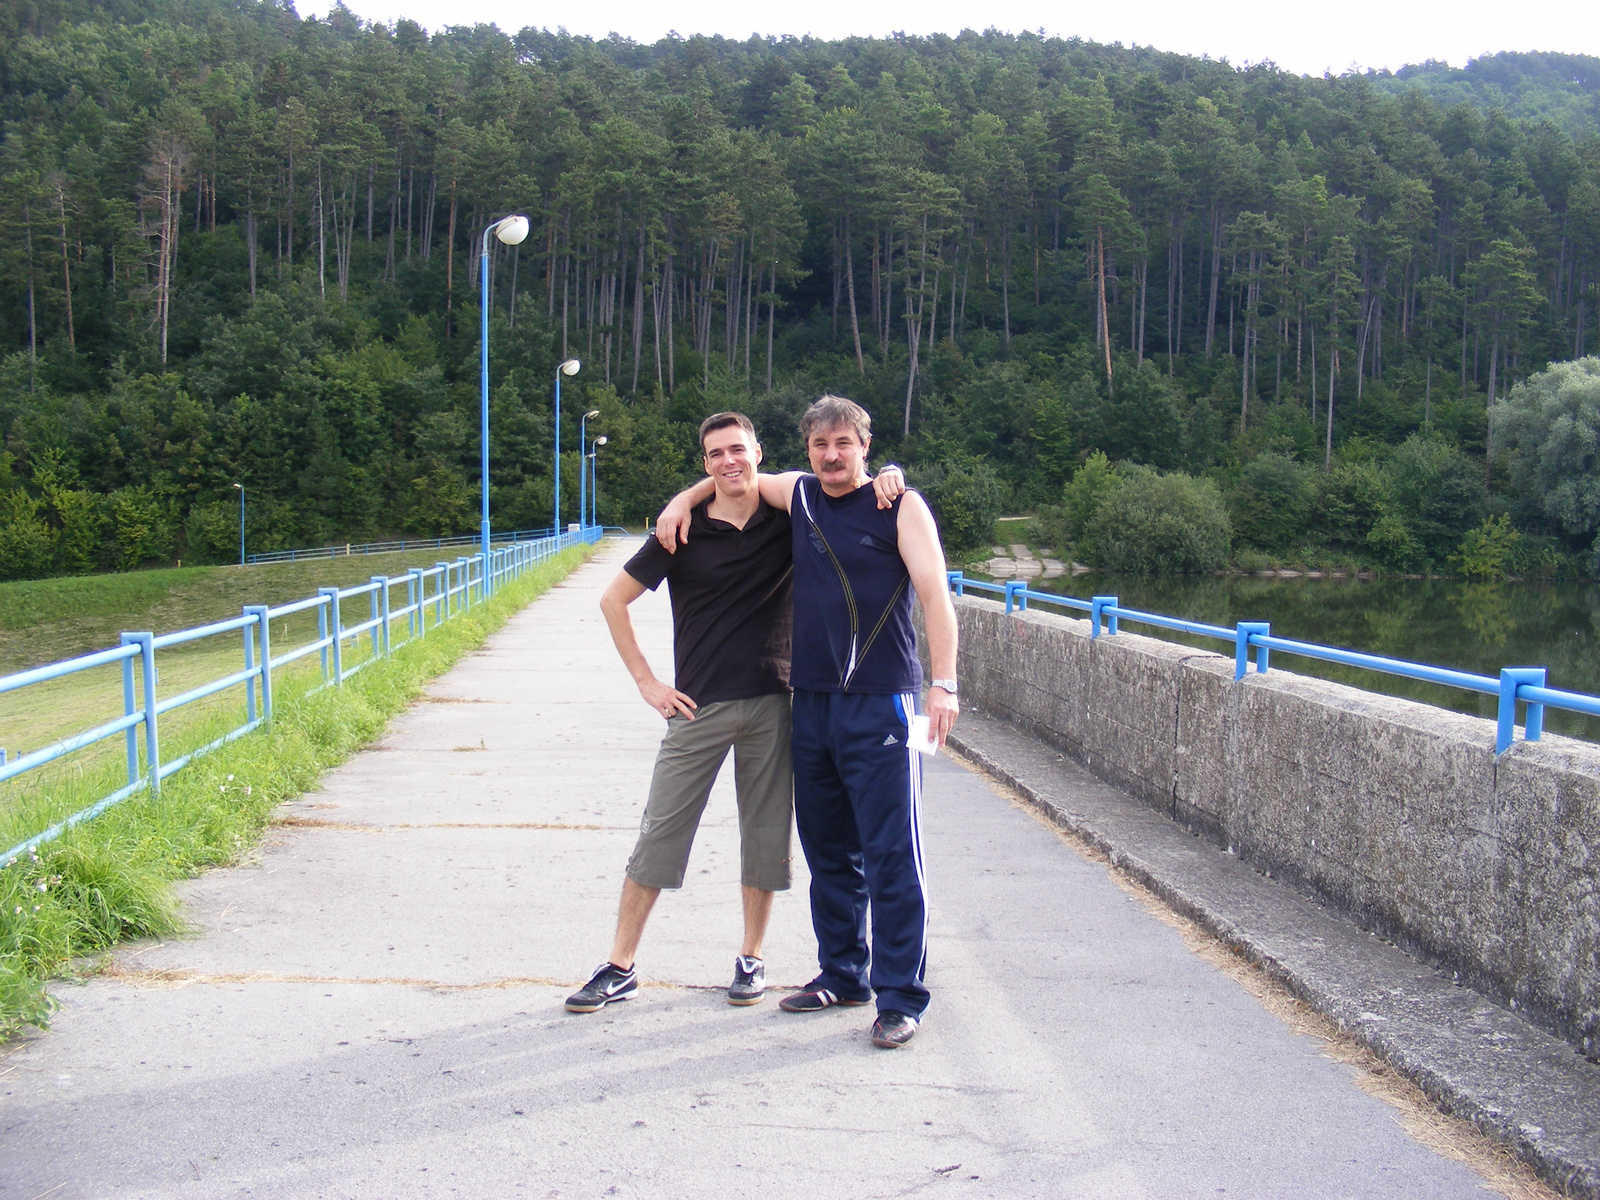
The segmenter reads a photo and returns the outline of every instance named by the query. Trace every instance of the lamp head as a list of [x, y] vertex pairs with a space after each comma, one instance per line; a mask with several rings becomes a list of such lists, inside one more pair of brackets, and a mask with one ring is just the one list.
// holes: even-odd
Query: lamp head
[[603, 435], [596, 438], [594, 442], [595, 447], [597, 448], [608, 443], [608, 438]]
[[591, 410], [583, 415], [583, 420], [593, 419], [599, 416], [600, 414], [599, 410]]
[[242, 484], [235, 482], [231, 486], [242, 491], [243, 489]]
[[496, 236], [502, 243], [509, 245], [517, 245], [524, 241], [528, 235], [530, 226], [528, 218], [524, 215], [516, 214], [505, 218], [498, 223], [495, 230]]
[[581, 360], [574, 358], [562, 362], [558, 368], [561, 374], [568, 376], [573, 376], [577, 374], [581, 368]]

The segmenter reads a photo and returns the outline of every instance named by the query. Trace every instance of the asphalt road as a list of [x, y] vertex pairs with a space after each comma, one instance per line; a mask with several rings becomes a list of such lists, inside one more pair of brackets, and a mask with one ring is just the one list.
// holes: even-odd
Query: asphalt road
[[[607, 953], [622, 869], [633, 840], [662, 723], [639, 698], [610, 646], [596, 601], [632, 545], [611, 542], [599, 559], [526, 610], [316, 792], [293, 805], [250, 864], [210, 873], [185, 888], [197, 933], [187, 940], [129, 947], [108, 976], [54, 989], [63, 1006], [50, 1033], [18, 1042], [0, 1056], [0, 1197], [622, 1197], [959, 1195], [973, 1197], [1482, 1197], [1475, 1174], [1420, 1145], [1313, 1040], [1294, 1033], [1055, 833], [948, 758], [931, 760], [924, 789], [934, 1005], [912, 1046], [884, 1053], [867, 1042], [870, 1008], [800, 1016], [723, 1002], [739, 932], [737, 831], [730, 782], [719, 782], [682, 892], [664, 894], [640, 954], [640, 997], [586, 1016], [565, 1013], [560, 1002]], [[775, 985], [801, 985], [816, 969], [801, 868], [795, 890], [778, 898], [766, 958]], [[670, 621], [664, 593], [634, 605], [642, 642], [662, 675], [670, 669]]]

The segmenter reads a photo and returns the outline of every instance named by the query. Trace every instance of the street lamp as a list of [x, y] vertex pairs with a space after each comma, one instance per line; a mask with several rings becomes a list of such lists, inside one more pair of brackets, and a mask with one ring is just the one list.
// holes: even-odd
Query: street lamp
[[242, 484], [236, 482], [231, 485], [240, 491], [240, 508], [239, 527], [240, 549], [240, 566], [246, 565], [245, 560], [245, 490]]
[[489, 341], [490, 303], [489, 254], [488, 240], [491, 232], [505, 245], [518, 245], [525, 239], [529, 231], [529, 221], [525, 215], [517, 214], [502, 218], [488, 225], [482, 233], [480, 263], [481, 330], [480, 343], [481, 389], [481, 529], [484, 589], [486, 594], [489, 590], [490, 565], [489, 402]]
[[[572, 358], [561, 363], [555, 373], [554, 402], [554, 468], [553, 491], [553, 532], [556, 537], [562, 534], [560, 518], [560, 390], [562, 376], [575, 376], [581, 368], [580, 359]], [[580, 456], [583, 448], [580, 441]]]
[[[586, 523], [586, 517], [587, 509], [585, 497], [585, 486], [587, 479], [587, 472], [580, 469], [580, 505], [579, 518], [580, 530]], [[587, 445], [585, 430], [586, 421], [599, 416], [599, 410], [589, 410], [580, 420], [580, 454], [585, 445]]]
[[597, 514], [598, 502], [597, 453], [600, 446], [607, 444], [608, 438], [603, 435], [594, 439], [593, 448], [587, 456], [591, 473], [590, 500], [593, 523], [598, 525], [598, 518]]

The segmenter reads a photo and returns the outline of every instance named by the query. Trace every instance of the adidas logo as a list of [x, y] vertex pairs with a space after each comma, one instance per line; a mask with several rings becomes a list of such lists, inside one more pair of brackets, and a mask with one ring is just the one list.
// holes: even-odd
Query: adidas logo
[[893, 746], [899, 744], [898, 739], [893, 734], [889, 734], [881, 745], [886, 746]]

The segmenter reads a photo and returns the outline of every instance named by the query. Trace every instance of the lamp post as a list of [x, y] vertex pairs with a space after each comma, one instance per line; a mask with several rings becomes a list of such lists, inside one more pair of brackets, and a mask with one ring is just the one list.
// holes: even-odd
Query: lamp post
[[[580, 359], [572, 358], [560, 363], [555, 372], [554, 401], [554, 467], [553, 490], [553, 534], [559, 537], [562, 532], [560, 518], [560, 388], [562, 376], [575, 376], [581, 368]], [[583, 448], [580, 441], [580, 457]]]
[[242, 484], [236, 482], [231, 485], [240, 491], [240, 508], [239, 527], [240, 549], [240, 564], [242, 568], [245, 564], [245, 490]]
[[490, 568], [489, 399], [489, 335], [490, 317], [489, 236], [491, 232], [505, 245], [518, 245], [525, 239], [529, 231], [529, 221], [525, 215], [516, 214], [499, 219], [486, 227], [481, 235], [480, 278], [481, 331], [480, 336], [481, 398], [481, 531], [484, 589], [486, 595], [489, 590]]
[[[586, 492], [587, 472], [580, 469], [580, 498], [579, 523], [581, 529], [587, 522], [586, 515], [588, 511], [585, 498]], [[587, 444], [585, 429], [586, 421], [599, 415], [599, 410], [589, 410], [580, 420], [580, 453]]]
[[588, 455], [588, 463], [591, 473], [590, 500], [593, 523], [598, 525], [598, 518], [597, 514], [598, 502], [597, 453], [600, 446], [607, 444], [608, 440], [607, 436], [601, 435], [594, 440], [592, 449]]

